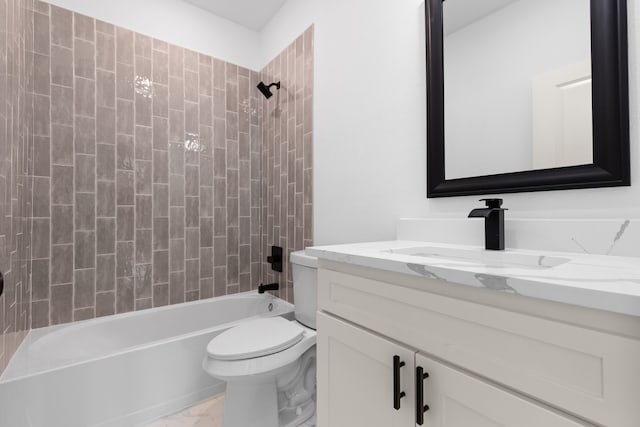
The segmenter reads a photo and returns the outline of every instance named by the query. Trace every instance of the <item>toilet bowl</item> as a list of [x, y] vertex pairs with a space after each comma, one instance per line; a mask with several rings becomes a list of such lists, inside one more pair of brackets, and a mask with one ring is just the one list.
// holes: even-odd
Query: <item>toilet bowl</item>
[[315, 367], [315, 345], [316, 341], [315, 314], [317, 307], [317, 283], [316, 278], [317, 260], [301, 252], [293, 252], [290, 257], [293, 274], [296, 320], [288, 320], [282, 317], [263, 318], [244, 322], [215, 337], [208, 345], [203, 367], [209, 375], [227, 382], [223, 420], [223, 427], [297, 427], [315, 415], [315, 388], [316, 384]]

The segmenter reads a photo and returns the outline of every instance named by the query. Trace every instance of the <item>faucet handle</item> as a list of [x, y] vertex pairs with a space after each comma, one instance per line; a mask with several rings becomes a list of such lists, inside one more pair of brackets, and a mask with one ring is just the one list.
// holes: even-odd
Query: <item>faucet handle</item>
[[496, 209], [502, 208], [501, 207], [503, 203], [503, 199], [497, 198], [488, 198], [486, 199], [481, 199], [478, 201], [483, 201], [487, 204], [485, 205], [489, 208]]

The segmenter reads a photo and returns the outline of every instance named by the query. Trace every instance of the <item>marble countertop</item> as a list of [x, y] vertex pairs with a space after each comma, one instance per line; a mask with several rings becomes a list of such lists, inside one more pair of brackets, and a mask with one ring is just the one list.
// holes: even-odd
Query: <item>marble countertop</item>
[[[306, 249], [307, 254], [328, 260], [428, 278], [500, 292], [505, 292], [540, 299], [635, 316], [640, 316], [640, 258], [529, 250], [485, 251], [482, 247], [402, 240], [312, 247]], [[474, 255], [477, 259], [446, 256], [457, 251]]]

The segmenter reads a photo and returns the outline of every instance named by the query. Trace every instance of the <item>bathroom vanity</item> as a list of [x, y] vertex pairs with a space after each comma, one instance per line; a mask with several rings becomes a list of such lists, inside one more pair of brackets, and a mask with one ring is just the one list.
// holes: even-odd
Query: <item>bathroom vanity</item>
[[588, 426], [637, 427], [640, 423], [640, 266], [637, 258], [529, 250], [487, 251], [478, 246], [400, 241], [309, 248], [308, 253], [319, 258], [318, 371], [318, 427], [350, 426], [393, 427], [420, 425], [435, 427], [470, 426], [549, 427]]

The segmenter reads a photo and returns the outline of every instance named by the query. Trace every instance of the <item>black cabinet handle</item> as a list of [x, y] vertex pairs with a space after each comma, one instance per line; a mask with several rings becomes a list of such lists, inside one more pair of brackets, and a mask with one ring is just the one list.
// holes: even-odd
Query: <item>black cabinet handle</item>
[[401, 406], [400, 402], [401, 398], [405, 397], [406, 393], [400, 390], [401, 386], [400, 381], [400, 368], [405, 366], [405, 362], [400, 361], [400, 357], [396, 354], [393, 358], [393, 406], [395, 410], [399, 410]]
[[429, 374], [425, 372], [422, 367], [418, 366], [416, 369], [416, 421], [417, 425], [424, 425], [424, 413], [429, 410], [429, 406], [424, 404], [424, 380], [429, 377]]
[[4, 279], [2, 274], [0, 271], [0, 297], [3, 293], [4, 289]]

